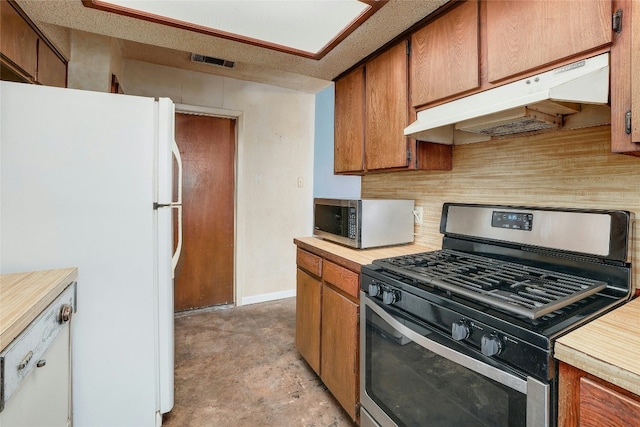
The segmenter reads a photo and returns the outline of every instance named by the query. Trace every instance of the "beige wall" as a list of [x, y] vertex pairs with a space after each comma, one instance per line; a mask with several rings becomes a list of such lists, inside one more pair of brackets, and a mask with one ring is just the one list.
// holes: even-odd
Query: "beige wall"
[[[404, 172], [364, 176], [362, 182], [362, 197], [412, 198], [416, 200], [416, 206], [424, 206], [424, 222], [421, 235], [415, 241], [435, 249], [441, 247], [442, 236], [439, 232], [439, 221], [443, 202], [488, 203], [538, 206], [600, 208], [631, 210], [640, 220], [640, 158], [610, 153], [610, 126], [602, 126], [588, 129], [560, 132], [507, 140], [473, 144], [454, 147], [453, 172]], [[634, 239], [634, 260], [638, 260], [639, 238]], [[638, 274], [636, 269], [635, 282], [638, 283]]]
[[[292, 238], [309, 234], [312, 220], [314, 104], [314, 95], [268, 85], [248, 82], [134, 61], [125, 60], [120, 82], [126, 94], [170, 98], [181, 108], [239, 117], [236, 169], [236, 303], [243, 304], [293, 295], [295, 291], [295, 248]], [[298, 188], [298, 176], [304, 180], [304, 187]]]
[[71, 33], [71, 55], [68, 67], [68, 88], [105, 92], [110, 92], [111, 72], [111, 59], [112, 55], [111, 38], [99, 35], [74, 30]]

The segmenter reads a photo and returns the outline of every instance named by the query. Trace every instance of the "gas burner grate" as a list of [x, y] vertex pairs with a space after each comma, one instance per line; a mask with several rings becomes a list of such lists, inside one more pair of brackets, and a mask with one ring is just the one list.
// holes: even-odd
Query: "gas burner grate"
[[605, 288], [607, 283], [582, 277], [570, 275], [466, 253], [445, 249], [437, 251], [378, 260], [373, 263], [396, 273], [472, 299], [506, 311], [532, 319], [546, 315], [596, 293]]

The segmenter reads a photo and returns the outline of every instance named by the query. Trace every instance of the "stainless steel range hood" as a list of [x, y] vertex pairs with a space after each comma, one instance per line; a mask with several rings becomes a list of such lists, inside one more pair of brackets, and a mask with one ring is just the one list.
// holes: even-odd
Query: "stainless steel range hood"
[[[585, 106], [593, 104], [602, 105], [607, 104], [609, 93], [609, 54], [605, 53], [521, 80], [420, 111], [417, 115], [417, 120], [404, 130], [404, 134], [419, 140], [445, 144], [458, 144], [485, 141], [494, 137], [562, 127], [567, 116], [580, 112]], [[598, 111], [595, 115], [596, 122], [589, 125], [602, 124], [598, 120], [610, 122], [610, 118]], [[585, 122], [581, 121], [583, 128]]]

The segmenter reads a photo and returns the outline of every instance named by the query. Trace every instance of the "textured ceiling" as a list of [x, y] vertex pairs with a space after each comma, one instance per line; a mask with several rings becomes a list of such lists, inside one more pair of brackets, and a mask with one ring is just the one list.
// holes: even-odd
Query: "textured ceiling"
[[[80, 0], [17, 0], [18, 4], [43, 30], [58, 45], [66, 43], [63, 39], [70, 30], [79, 30], [111, 37], [118, 40], [123, 58], [241, 79], [271, 84], [309, 92], [316, 92], [327, 86], [331, 80], [449, 1], [447, 0], [391, 0], [374, 15], [319, 61], [172, 27], [84, 7]], [[190, 62], [191, 52], [234, 61], [238, 65], [231, 69]], [[63, 53], [67, 53], [64, 46], [60, 46]]]

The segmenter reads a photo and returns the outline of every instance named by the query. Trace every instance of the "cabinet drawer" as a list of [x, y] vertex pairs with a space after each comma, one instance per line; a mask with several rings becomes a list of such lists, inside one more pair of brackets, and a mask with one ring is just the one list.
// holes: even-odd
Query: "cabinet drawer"
[[634, 400], [585, 377], [580, 378], [580, 390], [579, 413], [580, 425], [584, 427], [595, 427], [607, 425], [634, 425], [640, 417], [640, 402]]
[[359, 284], [359, 274], [333, 263], [327, 260], [325, 263], [323, 277], [324, 281], [329, 283], [347, 293], [355, 298], [358, 298]]
[[316, 255], [306, 251], [299, 248], [297, 250], [296, 262], [298, 267], [318, 277], [322, 277], [322, 258]]

